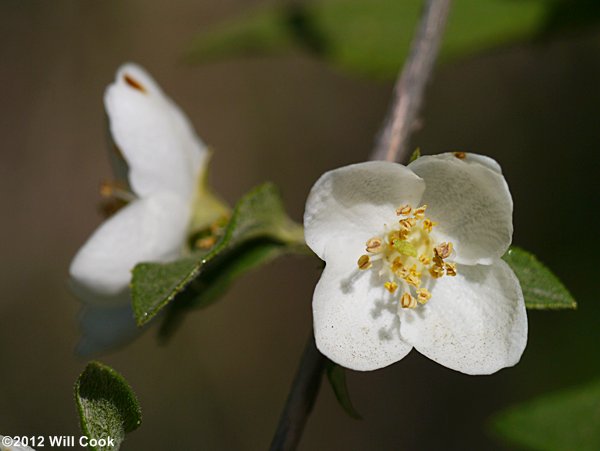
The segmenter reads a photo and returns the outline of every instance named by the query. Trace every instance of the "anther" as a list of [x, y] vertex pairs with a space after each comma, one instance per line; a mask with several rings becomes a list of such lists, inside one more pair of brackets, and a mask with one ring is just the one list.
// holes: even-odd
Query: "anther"
[[427, 208], [427, 205], [422, 205], [422, 206], [414, 210], [414, 218], [419, 219], [424, 219], [424, 214]]
[[413, 208], [409, 205], [405, 205], [400, 207], [396, 210], [396, 215], [400, 216], [401, 215], [407, 215], [411, 213], [412, 209]]
[[417, 290], [417, 297], [418, 301], [420, 304], [424, 304], [428, 302], [428, 301], [431, 297], [431, 293], [425, 288], [421, 288]]
[[404, 239], [404, 237], [401, 231], [393, 231], [388, 234], [388, 242], [390, 247], [393, 248], [396, 241]]
[[430, 275], [434, 278], [439, 278], [443, 276], [444, 274], [444, 268], [439, 266], [432, 266], [429, 270]]
[[372, 264], [368, 255], [362, 255], [358, 260], [358, 266], [360, 270], [366, 270], [370, 268], [371, 268]]
[[203, 250], [209, 249], [215, 244], [217, 240], [216, 236], [210, 236], [202, 238], [201, 238], [196, 241], [195, 246], [200, 249], [205, 249]]
[[421, 284], [421, 273], [416, 270], [416, 265], [413, 265], [410, 269], [408, 274], [404, 279], [408, 284], [414, 286], [415, 288], [419, 288]]
[[457, 272], [456, 271], [456, 264], [452, 263], [445, 263], [445, 265], [446, 275], [451, 276], [456, 276]]
[[459, 152], [453, 152], [453, 154], [456, 158], [461, 159], [461, 160], [466, 158], [466, 153], [461, 151], [457, 151]]
[[100, 186], [100, 196], [107, 198], [113, 198], [121, 200], [125, 202], [130, 202], [136, 199], [135, 195], [128, 191], [126, 186], [124, 184], [114, 181], [103, 181]]
[[102, 197], [110, 197], [112, 196], [115, 189], [114, 185], [115, 184], [107, 181], [103, 181], [100, 186], [99, 192]]
[[146, 88], [139, 82], [134, 78], [127, 74], [124, 74], [124, 80], [128, 85], [137, 90], [141, 92], [146, 93]]
[[413, 286], [416, 288], [420, 287], [421, 281], [419, 277], [413, 274], [411, 274], [409, 273], [404, 279], [408, 284]]
[[409, 275], [409, 271], [407, 268], [403, 267], [401, 267], [401, 268], [394, 272], [398, 277], [402, 279], [406, 279]]
[[366, 242], [366, 250], [371, 253], [378, 253], [382, 251], [382, 241], [379, 237], [375, 237], [370, 239]]
[[434, 252], [436, 256], [442, 259], [444, 259], [448, 257], [452, 253], [453, 247], [452, 243], [448, 242], [442, 242], [441, 244], [434, 248]]
[[423, 220], [423, 229], [430, 233], [434, 225], [436, 225], [436, 223], [435, 223], [429, 219], [428, 220], [427, 218]]
[[404, 292], [400, 300], [400, 304], [402, 308], [414, 308], [417, 306], [417, 302], [415, 298], [410, 294], [406, 292]]
[[397, 257], [393, 260], [391, 268], [393, 273], [397, 273], [403, 268], [403, 264], [400, 257]]
[[398, 286], [395, 282], [389, 281], [384, 283], [384, 287], [392, 294], [397, 290]]
[[401, 219], [399, 222], [400, 225], [403, 230], [410, 230], [411, 226], [408, 220], [406, 219]]

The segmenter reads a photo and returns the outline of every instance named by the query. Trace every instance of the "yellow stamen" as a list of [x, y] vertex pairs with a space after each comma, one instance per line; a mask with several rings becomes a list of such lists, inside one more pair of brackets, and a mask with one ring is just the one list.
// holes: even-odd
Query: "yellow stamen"
[[[432, 292], [421, 286], [427, 286], [431, 278], [436, 279], [445, 276], [455, 276], [457, 272], [456, 263], [445, 261], [453, 255], [453, 245], [449, 242], [434, 242], [431, 233], [433, 227], [437, 224], [425, 216], [427, 204], [414, 209], [409, 205], [404, 205], [395, 210], [399, 217], [397, 225], [392, 228], [384, 227], [386, 231], [382, 234], [371, 238], [366, 242], [366, 254], [360, 256], [357, 262], [359, 270], [366, 270], [377, 265], [376, 275], [384, 279], [382, 285], [391, 294], [394, 301], [398, 300], [399, 306], [403, 308], [414, 308], [421, 304], [426, 304], [432, 297]], [[377, 253], [377, 257], [372, 256]]]
[[409, 274], [408, 276], [403, 279], [410, 285], [416, 287], [414, 288], [419, 288], [421, 283], [421, 282], [420, 278], [412, 274]]
[[396, 241], [400, 241], [404, 239], [403, 234], [401, 231], [393, 231], [388, 234], [388, 243], [390, 248], [393, 248]]
[[402, 219], [399, 221], [402, 231], [410, 231], [410, 230], [416, 223], [415, 219], [413, 218], [405, 218], [407, 219]]
[[392, 294], [397, 290], [398, 286], [395, 282], [389, 281], [385, 283], [384, 282], [384, 287]]
[[422, 276], [421, 275], [421, 272], [418, 271], [417, 268], [416, 264], [410, 268], [410, 274], [414, 275], [418, 277]]
[[135, 200], [135, 195], [129, 191], [126, 185], [120, 182], [116, 181], [103, 181], [100, 186], [100, 195], [105, 198], [113, 198], [121, 200], [128, 202]]
[[396, 257], [393, 261], [391, 266], [392, 272], [396, 273], [402, 269], [403, 268], [403, 264], [400, 257]]
[[195, 246], [200, 249], [208, 249], [212, 247], [216, 242], [218, 237], [214, 236], [209, 236], [207, 237], [201, 238], [196, 241]]
[[412, 209], [413, 208], [409, 205], [405, 205], [400, 207], [396, 210], [396, 213], [398, 216], [403, 215], [407, 215], [411, 213]]
[[428, 301], [431, 297], [431, 293], [425, 288], [421, 288], [417, 290], [417, 298], [419, 303], [424, 304], [428, 302]]
[[430, 275], [434, 278], [439, 278], [443, 276], [444, 274], [444, 268], [439, 266], [432, 266], [429, 270]]
[[360, 270], [366, 270], [370, 268], [371, 268], [372, 264], [368, 255], [362, 255], [358, 260], [358, 266]]
[[448, 242], [442, 242], [441, 244], [434, 248], [434, 252], [436, 256], [442, 259], [444, 259], [448, 257], [452, 253], [453, 247], [452, 243]]
[[417, 302], [414, 297], [410, 294], [406, 292], [404, 292], [400, 300], [400, 304], [402, 308], [415, 308], [417, 304]]
[[427, 205], [424, 205], [414, 210], [414, 218], [419, 219], [424, 219], [424, 214], [427, 208]]
[[382, 241], [379, 237], [375, 237], [370, 239], [366, 242], [366, 248], [367, 252], [374, 253], [378, 253], [382, 251]]
[[108, 197], [112, 196], [113, 190], [114, 188], [112, 183], [105, 181], [101, 183], [100, 188], [100, 195], [103, 197]]
[[408, 274], [404, 279], [408, 284], [414, 286], [415, 288], [419, 288], [421, 284], [421, 273], [417, 271], [416, 266], [417, 265], [413, 265], [410, 269]]
[[456, 151], [458, 152], [453, 152], [453, 154], [456, 158], [461, 159], [461, 160], [466, 158], [466, 153], [461, 151]]
[[423, 220], [423, 227], [429, 234], [432, 230], [432, 229], [437, 223], [434, 222], [427, 218]]
[[409, 275], [409, 271], [407, 268], [403, 267], [396, 271], [395, 272], [395, 273], [398, 277], [402, 279], [406, 279]]
[[456, 276], [457, 272], [456, 271], [456, 264], [452, 263], [445, 263], [446, 275], [451, 276]]

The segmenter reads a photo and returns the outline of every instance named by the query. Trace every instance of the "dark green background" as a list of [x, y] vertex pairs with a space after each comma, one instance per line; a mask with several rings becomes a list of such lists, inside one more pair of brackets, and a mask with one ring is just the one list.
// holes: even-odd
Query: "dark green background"
[[[70, 259], [101, 220], [97, 207], [99, 182], [111, 177], [106, 153], [102, 93], [120, 63], [131, 59], [145, 66], [191, 117], [199, 133], [215, 151], [211, 176], [214, 188], [232, 203], [255, 184], [270, 179], [280, 186], [292, 217], [300, 221], [308, 190], [323, 171], [366, 159], [390, 98], [392, 83], [374, 82], [345, 73], [298, 53], [284, 58], [235, 59], [203, 66], [186, 66], [179, 57], [196, 32], [256, 2], [233, 1], [0, 1], [0, 138], [1, 269], [0, 274], [0, 433], [6, 435], [62, 435], [79, 433], [72, 386], [86, 362], [75, 358], [77, 301], [67, 291], [67, 270]], [[600, 304], [595, 293], [598, 282], [598, 177], [600, 141], [600, 34], [593, 30], [534, 44], [522, 44], [440, 67], [429, 90], [422, 129], [412, 141], [426, 153], [461, 149], [494, 156], [502, 165], [515, 200], [515, 243], [537, 254], [569, 287], [581, 306], [577, 312], [530, 312], [530, 341], [520, 364], [490, 377], [470, 377], [445, 369], [414, 352], [401, 362], [378, 372], [349, 374], [350, 390], [364, 421], [350, 420], [339, 408], [329, 388], [324, 386], [302, 443], [302, 450], [426, 450], [505, 449], [485, 432], [486, 421], [493, 412], [536, 395], [599, 377]], [[239, 281], [220, 303], [190, 316], [169, 346], [158, 347], [152, 330], [126, 349], [101, 358], [124, 375], [138, 394], [144, 413], [143, 427], [127, 438], [123, 449], [256, 450], [267, 447], [311, 324], [311, 294], [319, 273], [319, 262], [300, 257], [283, 259]]]

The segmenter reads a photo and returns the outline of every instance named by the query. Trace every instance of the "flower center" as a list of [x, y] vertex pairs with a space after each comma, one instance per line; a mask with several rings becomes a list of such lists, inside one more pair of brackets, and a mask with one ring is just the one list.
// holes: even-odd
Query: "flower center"
[[399, 218], [397, 227], [390, 230], [386, 225], [384, 234], [369, 239], [366, 244], [366, 254], [360, 256], [357, 263], [360, 270], [367, 270], [372, 268], [378, 271], [379, 277], [385, 280], [383, 284], [387, 291], [396, 296], [400, 307], [405, 308], [415, 308], [419, 304], [426, 304], [431, 297], [431, 293], [426, 287], [431, 278], [435, 279], [445, 276], [456, 276], [456, 265], [446, 260], [453, 254], [453, 245], [449, 242], [433, 243], [430, 234], [436, 223], [425, 217], [426, 205], [414, 209], [409, 205], [403, 205], [396, 210], [396, 214]]

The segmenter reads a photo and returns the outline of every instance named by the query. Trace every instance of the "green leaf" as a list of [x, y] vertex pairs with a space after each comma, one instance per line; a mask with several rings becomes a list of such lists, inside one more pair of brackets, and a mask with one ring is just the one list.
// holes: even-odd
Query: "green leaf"
[[163, 341], [171, 336], [183, 318], [185, 313], [191, 309], [205, 308], [220, 298], [235, 280], [246, 272], [260, 265], [265, 264], [281, 255], [290, 252], [290, 247], [281, 243], [266, 239], [262, 240], [252, 240], [241, 246], [236, 247], [230, 252], [226, 252], [211, 262], [195, 280], [190, 283], [186, 290], [176, 297], [166, 310], [166, 314], [160, 328], [159, 335]]
[[285, 20], [279, 8], [269, 8], [243, 15], [237, 19], [219, 24], [198, 36], [192, 42], [188, 57], [193, 60], [209, 61], [218, 60], [228, 56], [239, 55], [275, 54], [287, 51], [294, 45], [293, 40], [287, 28]]
[[361, 415], [355, 409], [351, 401], [349, 391], [347, 387], [345, 373], [345, 368], [338, 365], [333, 362], [328, 360], [326, 367], [326, 371], [327, 377], [337, 399], [340, 405], [349, 416], [354, 419], [362, 419]]
[[88, 364], [83, 372], [79, 377], [75, 385], [75, 397], [79, 415], [82, 432], [91, 440], [110, 439], [114, 440], [114, 445], [98, 446], [91, 448], [100, 451], [118, 450], [126, 434], [138, 428], [141, 423], [141, 411], [135, 395], [123, 377], [111, 368], [99, 362], [93, 361]]
[[501, 413], [492, 419], [492, 425], [494, 432], [516, 444], [535, 450], [554, 451], [595, 451], [600, 450], [600, 380], [585, 386], [544, 396]]
[[[317, 0], [286, 8], [278, 4], [249, 12], [243, 16], [215, 26], [205, 31], [193, 41], [188, 56], [192, 61], [203, 62], [220, 58], [250, 54], [272, 54], [304, 49], [325, 57], [335, 64], [350, 70], [381, 77], [395, 77], [408, 53], [410, 44], [420, 14], [422, 0]], [[455, 0], [441, 50], [442, 59], [464, 56], [526, 38], [534, 37], [543, 27], [548, 8], [553, 3], [540, 0], [515, 1], [505, 0]]]
[[138, 325], [143, 325], [151, 319], [194, 281], [193, 290], [183, 299], [190, 305], [204, 304], [215, 299], [235, 277], [282, 252], [305, 252], [302, 227], [289, 219], [284, 210], [278, 191], [274, 185], [267, 183], [256, 188], [242, 198], [236, 206], [222, 236], [210, 250], [197, 252], [189, 257], [170, 263], [141, 263], [134, 268], [131, 287], [133, 308]]
[[555, 275], [532, 254], [518, 247], [512, 246], [506, 254], [502, 257], [510, 266], [519, 280], [525, 299], [526, 307], [530, 309], [576, 309], [577, 305], [574, 299], [566, 288]]

